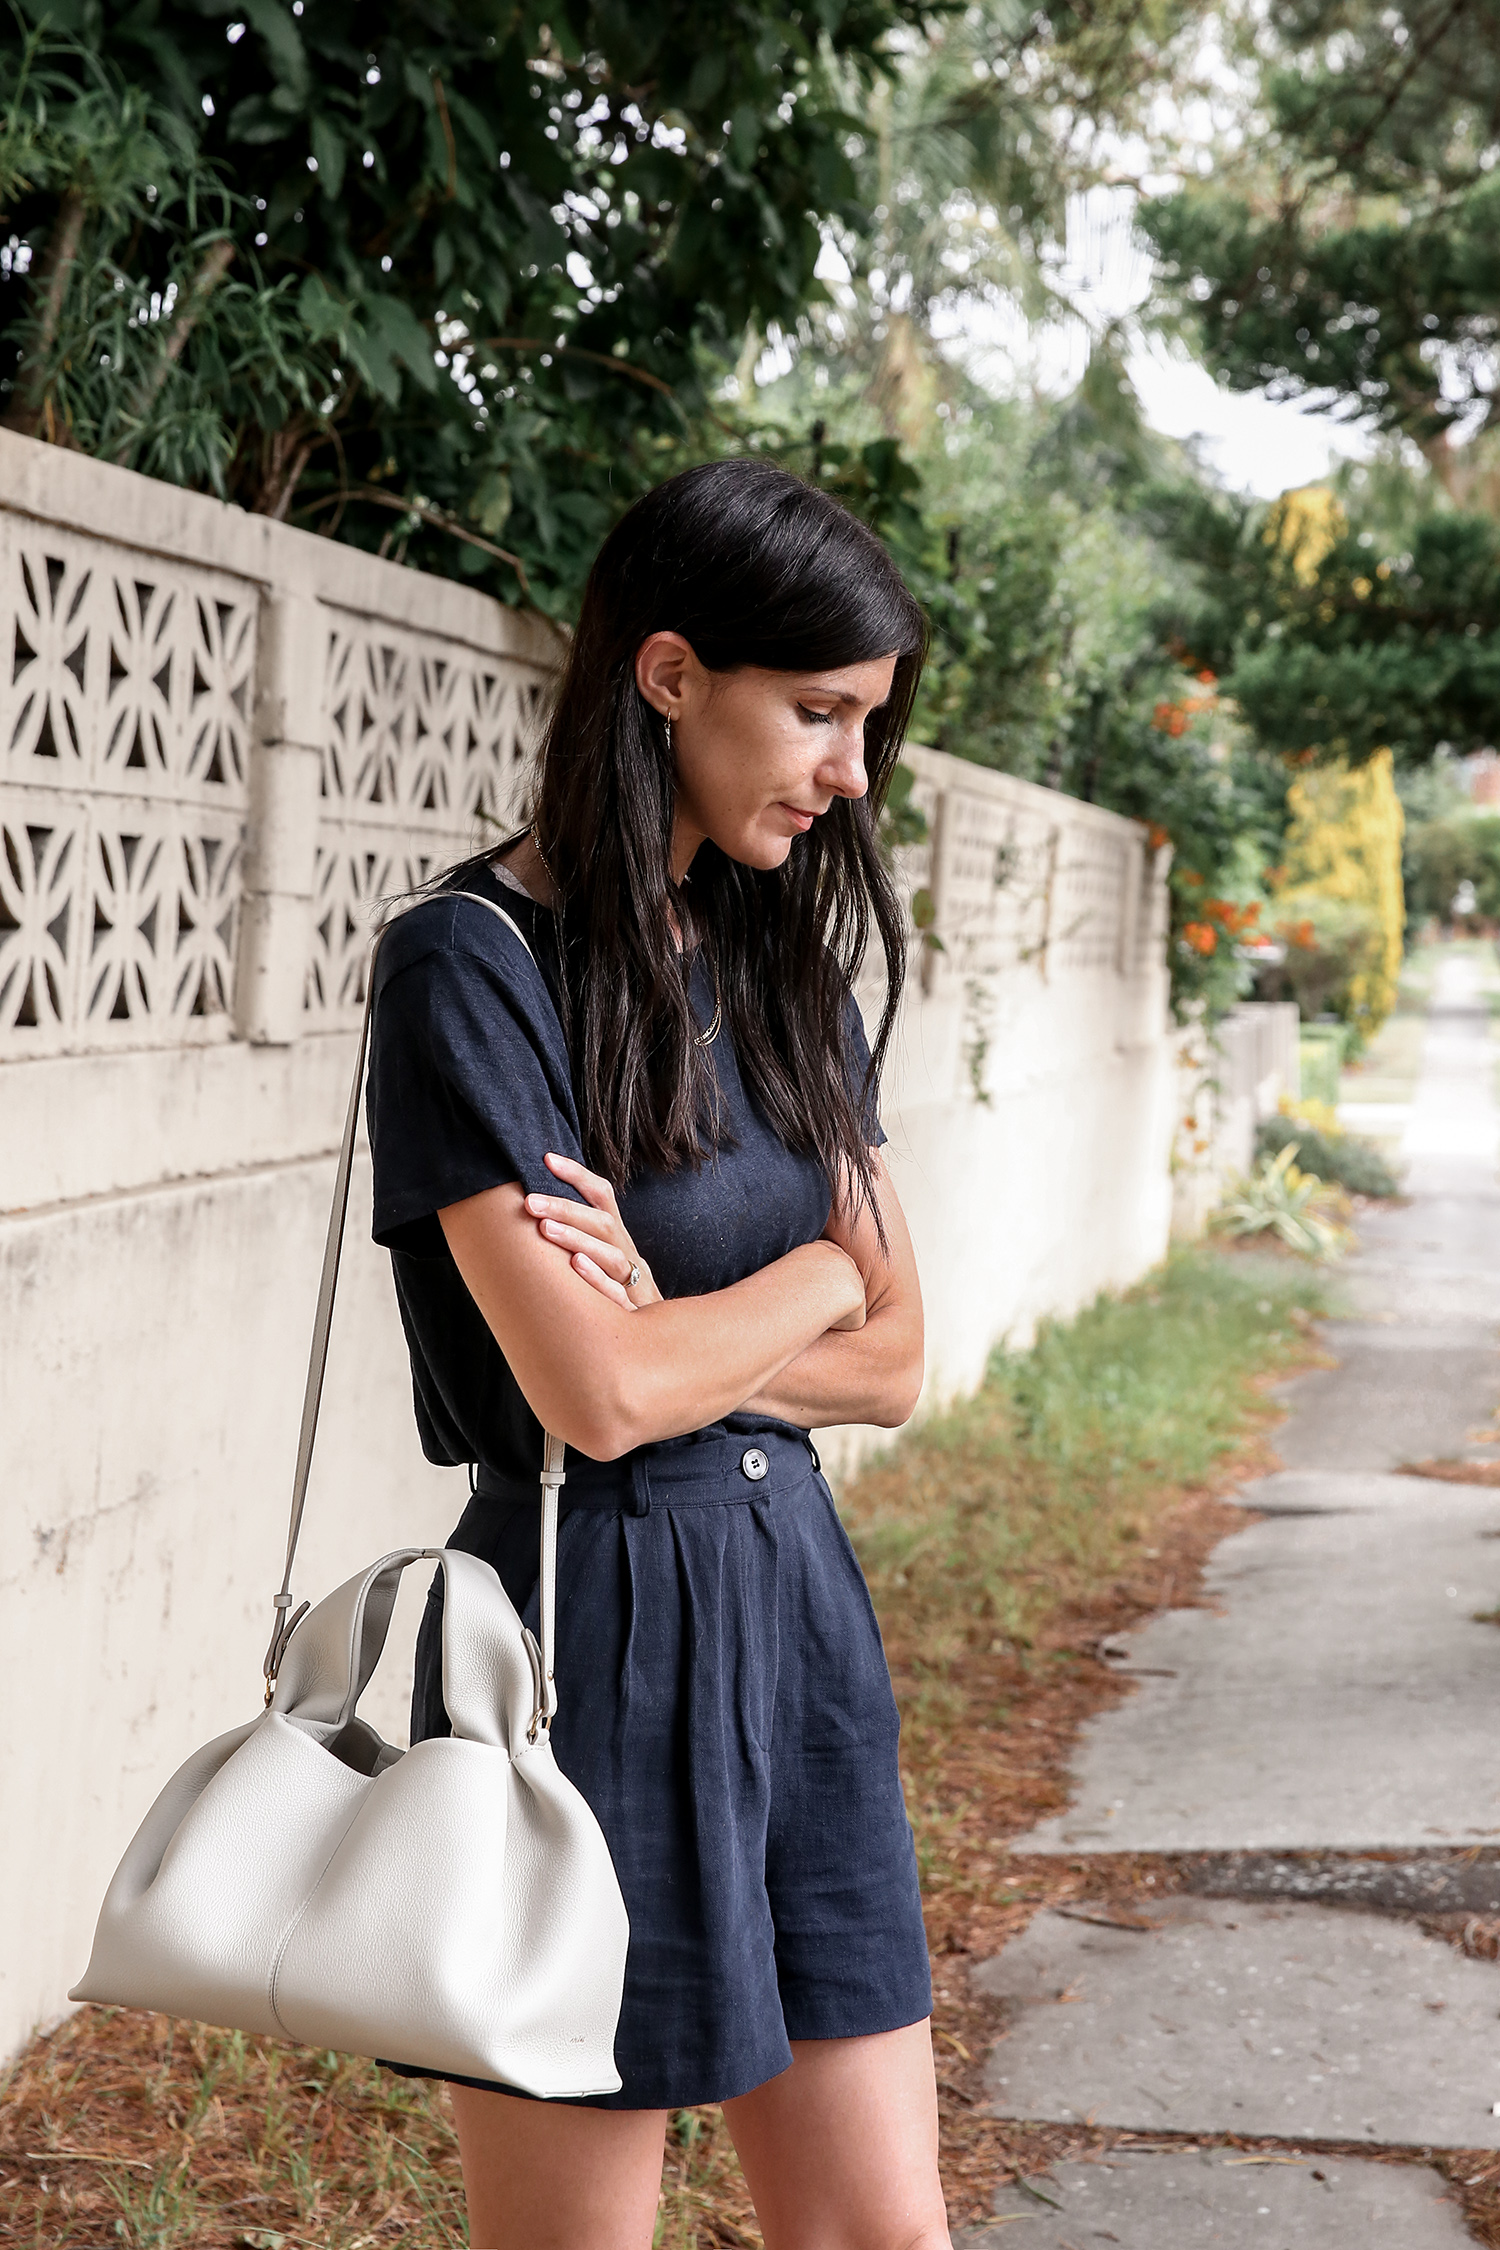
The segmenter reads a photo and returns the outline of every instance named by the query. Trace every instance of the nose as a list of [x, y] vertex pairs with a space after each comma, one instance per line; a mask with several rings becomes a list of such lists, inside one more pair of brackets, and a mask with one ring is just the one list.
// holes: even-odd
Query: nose
[[868, 778], [865, 764], [863, 726], [840, 728], [835, 742], [819, 765], [819, 779], [838, 796], [857, 800], [867, 794]]

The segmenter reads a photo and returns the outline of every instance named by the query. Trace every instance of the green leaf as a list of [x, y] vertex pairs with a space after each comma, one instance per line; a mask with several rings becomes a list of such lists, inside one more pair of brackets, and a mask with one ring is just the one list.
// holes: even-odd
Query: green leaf
[[314, 117], [311, 128], [312, 152], [318, 166], [319, 185], [329, 198], [336, 201], [342, 193], [348, 143], [323, 114]]
[[226, 133], [230, 142], [253, 146], [266, 145], [285, 138], [291, 129], [290, 122], [283, 112], [274, 109], [266, 98], [257, 94], [245, 98], [231, 109], [226, 120]]
[[318, 341], [340, 337], [348, 322], [348, 307], [332, 295], [321, 275], [314, 273], [306, 276], [297, 292], [297, 316], [311, 339]]
[[307, 59], [301, 36], [290, 10], [276, 4], [276, 0], [243, 0], [245, 17], [264, 44], [269, 58], [277, 73], [301, 94], [306, 94], [309, 82]]
[[728, 59], [725, 50], [718, 45], [699, 56], [693, 66], [685, 98], [686, 106], [692, 111], [709, 104], [718, 93], [725, 80]]
[[755, 163], [763, 127], [760, 114], [751, 104], [742, 102], [732, 111], [731, 128], [731, 144], [740, 163], [748, 167]]
[[439, 371], [435, 365], [433, 340], [406, 301], [396, 297], [382, 294], [365, 296], [361, 307], [368, 337], [382, 356], [401, 362], [423, 390], [429, 393], [437, 392]]
[[511, 514], [513, 501], [510, 479], [503, 469], [496, 468], [484, 478], [476, 490], [469, 512], [471, 520], [490, 538], [497, 538]]

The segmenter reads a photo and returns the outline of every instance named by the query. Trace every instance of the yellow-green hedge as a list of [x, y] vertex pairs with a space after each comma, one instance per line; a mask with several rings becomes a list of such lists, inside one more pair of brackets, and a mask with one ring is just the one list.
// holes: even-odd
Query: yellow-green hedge
[[1366, 1041], [1379, 1029], [1395, 1004], [1404, 938], [1402, 871], [1403, 810], [1395, 789], [1391, 751], [1383, 748], [1357, 767], [1341, 762], [1308, 769], [1292, 783], [1287, 797], [1293, 820], [1288, 835], [1284, 879], [1276, 894], [1274, 918], [1277, 924], [1314, 911], [1321, 899], [1361, 910], [1369, 917], [1376, 940], [1366, 965], [1354, 971], [1338, 1009]]

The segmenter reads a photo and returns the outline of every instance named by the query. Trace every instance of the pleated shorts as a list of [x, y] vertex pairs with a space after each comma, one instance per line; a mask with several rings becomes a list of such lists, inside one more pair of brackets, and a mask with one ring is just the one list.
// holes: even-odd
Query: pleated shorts
[[[790, 2041], [869, 2035], [913, 2024], [930, 2014], [930, 1981], [913, 1843], [898, 1772], [898, 1720], [876, 1619], [862, 1574], [808, 1441], [789, 1426], [738, 1417], [710, 1432], [645, 1448], [614, 1465], [570, 1464], [559, 1525], [555, 1756], [598, 1817], [612, 1854], [632, 1926], [615, 2056], [624, 2086], [584, 2105], [627, 2109], [690, 2106], [745, 2094], [791, 2064]], [[526, 1623], [537, 1630], [538, 1490], [484, 1472], [449, 1544], [490, 1561]], [[412, 1741], [449, 1732], [441, 1691], [441, 1575], [435, 1579], [418, 1639]]]

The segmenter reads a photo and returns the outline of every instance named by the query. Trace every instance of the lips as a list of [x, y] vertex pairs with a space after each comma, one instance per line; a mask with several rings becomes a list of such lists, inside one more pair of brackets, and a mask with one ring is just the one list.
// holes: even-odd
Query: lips
[[816, 815], [812, 812], [803, 810], [788, 803], [778, 801], [778, 808], [790, 818], [799, 831], [804, 833], [809, 830]]

